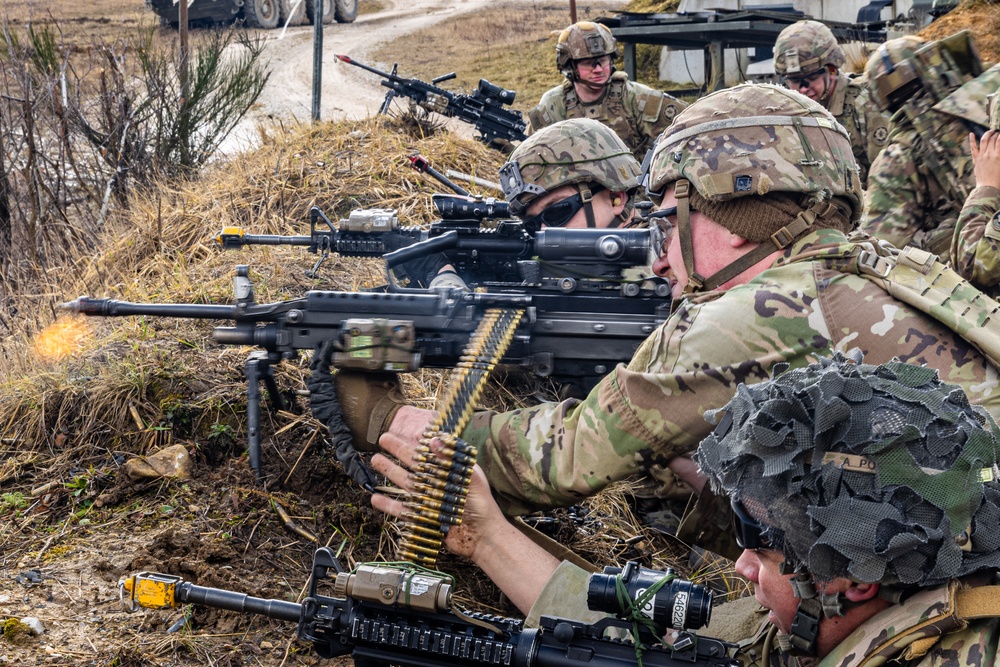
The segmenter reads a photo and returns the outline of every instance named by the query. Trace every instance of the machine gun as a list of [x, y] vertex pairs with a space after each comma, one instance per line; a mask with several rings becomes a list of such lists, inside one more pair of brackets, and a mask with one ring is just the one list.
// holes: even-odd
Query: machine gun
[[[62, 309], [91, 316], [122, 316], [139, 315], [234, 321], [234, 326], [216, 326], [212, 337], [221, 344], [259, 347], [247, 359], [249, 456], [252, 469], [260, 472], [259, 383], [264, 381], [276, 409], [283, 409], [271, 367], [283, 359], [295, 358], [300, 350], [328, 350], [333, 367], [374, 372], [410, 372], [422, 368], [454, 368], [460, 361], [473, 333], [489, 308], [525, 309], [501, 362], [587, 391], [619, 363], [628, 362], [641, 342], [670, 315], [669, 284], [659, 278], [628, 280], [623, 273], [638, 265], [648, 265], [651, 251], [660, 247], [657, 226], [646, 229], [546, 229], [517, 241], [517, 255], [531, 259], [508, 260], [518, 276], [509, 282], [489, 284], [486, 292], [453, 289], [413, 289], [385, 292], [308, 291], [304, 297], [267, 304], [256, 304], [248, 266], [236, 267], [233, 305], [136, 303], [83, 297], [61, 305]], [[391, 253], [385, 258], [389, 266], [419, 258], [426, 252], [437, 252], [459, 237], [445, 234]], [[481, 236], [464, 248], [471, 257], [488, 255], [493, 238]]]
[[471, 95], [459, 94], [440, 88], [436, 84], [456, 78], [456, 73], [451, 73], [437, 77], [429, 83], [413, 78], [408, 79], [397, 76], [395, 64], [389, 73], [364, 64], [344, 55], [335, 55], [340, 60], [383, 77], [380, 84], [390, 89], [378, 113], [385, 113], [396, 95], [407, 97], [423, 109], [449, 117], [455, 117], [474, 126], [478, 133], [477, 139], [488, 145], [496, 145], [498, 141], [524, 141], [526, 126], [520, 111], [504, 107], [514, 103], [516, 93], [481, 79], [477, 88]]
[[[710, 617], [713, 594], [702, 586], [674, 577], [672, 571], [658, 572], [629, 563], [624, 569], [609, 568], [591, 577], [588, 594], [589, 608], [622, 617], [637, 607], [648, 615], [648, 623], [635, 624], [610, 616], [593, 624], [543, 615], [539, 628], [525, 628], [516, 620], [466, 612], [452, 606], [452, 578], [434, 571], [405, 569], [384, 564], [363, 564], [353, 572], [344, 572], [330, 548], [323, 547], [315, 555], [307, 595], [301, 603], [258, 598], [232, 591], [196, 586], [175, 576], [142, 572], [119, 583], [122, 600], [129, 612], [141, 608], [164, 609], [191, 603], [297, 623], [297, 635], [324, 658], [352, 655], [357, 667], [460, 667], [474, 663], [504, 667], [632, 667], [638, 663], [642, 667], [735, 667], [739, 664], [726, 656], [732, 645], [688, 631], [706, 625]], [[667, 627], [679, 631], [672, 645], [666, 646], [660, 638]], [[609, 628], [632, 633], [632, 641], [605, 636]], [[332, 577], [332, 596], [321, 595], [319, 585], [330, 587]], [[616, 593], [620, 584], [628, 593], [624, 602]]]

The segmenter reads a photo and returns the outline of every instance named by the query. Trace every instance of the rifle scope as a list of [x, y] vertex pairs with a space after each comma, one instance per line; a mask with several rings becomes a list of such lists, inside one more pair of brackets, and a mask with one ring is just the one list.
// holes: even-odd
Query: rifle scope
[[514, 103], [516, 95], [515, 91], [503, 88], [484, 79], [480, 79], [478, 87], [478, 92], [485, 97], [493, 99], [503, 104], [510, 105]]
[[[708, 624], [711, 613], [713, 593], [704, 586], [674, 576], [672, 570], [658, 571], [641, 567], [635, 562], [628, 562], [624, 568], [605, 567], [603, 572], [591, 575], [588, 591], [588, 607], [593, 611], [609, 613], [624, 619], [629, 610], [625, 606], [631, 607], [648, 589], [667, 579], [641, 608], [641, 613], [652, 620], [661, 636], [666, 629], [672, 628], [676, 630], [697, 629]], [[618, 593], [619, 583], [628, 596], [628, 600], [622, 600]]]
[[510, 207], [507, 202], [493, 198], [480, 199], [467, 197], [433, 194], [432, 200], [443, 220], [476, 220], [480, 221], [484, 219], [511, 219]]

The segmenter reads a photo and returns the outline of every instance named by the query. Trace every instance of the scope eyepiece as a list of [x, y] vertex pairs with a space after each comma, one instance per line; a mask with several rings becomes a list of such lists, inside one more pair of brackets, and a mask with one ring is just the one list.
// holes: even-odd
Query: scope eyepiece
[[515, 91], [503, 88], [484, 79], [480, 79], [478, 88], [478, 92], [485, 97], [493, 99], [503, 104], [510, 105], [514, 103], [516, 95]]
[[435, 194], [432, 199], [442, 219], [447, 220], [466, 220], [507, 219], [511, 218], [510, 208], [506, 201], [489, 198], [483, 199]]
[[603, 572], [591, 575], [588, 590], [588, 607], [593, 611], [608, 613], [624, 619], [629, 610], [623, 608], [618, 593], [619, 580], [627, 593], [628, 599], [625, 603], [632, 605], [642, 594], [665, 578], [669, 578], [641, 608], [641, 613], [653, 621], [660, 637], [668, 629], [682, 630], [689, 629], [693, 630], [707, 625], [711, 614], [713, 592], [704, 586], [674, 576], [672, 570], [658, 571], [641, 567], [635, 562], [628, 562], [624, 568], [605, 567]]

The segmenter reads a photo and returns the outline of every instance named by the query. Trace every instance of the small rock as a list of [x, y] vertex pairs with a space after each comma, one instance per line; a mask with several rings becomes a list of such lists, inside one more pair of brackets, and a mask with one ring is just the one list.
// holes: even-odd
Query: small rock
[[149, 456], [129, 460], [123, 467], [124, 472], [134, 481], [148, 480], [163, 478], [175, 478], [181, 480], [189, 479], [191, 474], [191, 461], [186, 448], [182, 445], [175, 445], [161, 450]]
[[260, 642], [259, 646], [261, 649], [268, 650], [269, 650], [275, 647], [274, 646], [271, 642], [265, 640]]
[[44, 633], [45, 629], [40, 620], [35, 617], [25, 617], [20, 619], [23, 624], [30, 628], [34, 635], [38, 636]]

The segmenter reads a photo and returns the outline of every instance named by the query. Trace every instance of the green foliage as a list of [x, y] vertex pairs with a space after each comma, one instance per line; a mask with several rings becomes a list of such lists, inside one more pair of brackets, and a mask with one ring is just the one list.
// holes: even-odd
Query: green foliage
[[195, 55], [193, 66], [185, 79], [175, 52], [155, 46], [152, 29], [147, 31], [138, 51], [138, 61], [145, 90], [136, 101], [135, 117], [138, 126], [145, 128], [151, 151], [157, 164], [165, 171], [181, 172], [196, 168], [205, 163], [259, 97], [269, 76], [262, 61], [265, 40], [264, 36], [252, 37], [241, 31], [214, 32], [208, 42]]
[[64, 485], [67, 490], [69, 490], [74, 498], [78, 498], [82, 495], [86, 493], [89, 483], [89, 478], [85, 475], [78, 475]]
[[235, 430], [230, 425], [216, 422], [210, 426], [209, 431], [208, 438], [212, 440], [226, 439], [231, 440], [235, 440]]
[[28, 505], [27, 497], [21, 492], [6, 492], [0, 495], [0, 514], [4, 514], [10, 511], [15, 511], [26, 508]]

